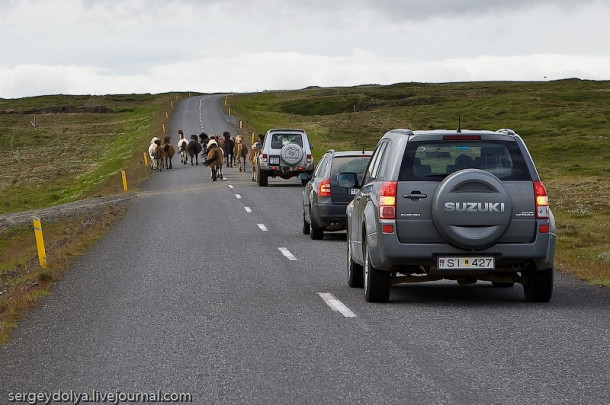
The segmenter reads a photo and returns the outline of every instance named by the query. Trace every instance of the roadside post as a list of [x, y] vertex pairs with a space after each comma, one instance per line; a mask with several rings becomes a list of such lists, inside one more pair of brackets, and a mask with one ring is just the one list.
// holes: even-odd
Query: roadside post
[[143, 152], [145, 166], [148, 166], [149, 162], [148, 164], [148, 160], [147, 153], [145, 152]]
[[123, 169], [121, 169], [122, 180], [123, 184], [123, 188], [125, 192], [128, 191], [127, 185], [126, 174], [125, 170]]
[[35, 232], [35, 235], [40, 265], [43, 269], [47, 267], [47, 262], [45, 249], [43, 236], [41, 222], [40, 218], [37, 217], [33, 217], [33, 224]]

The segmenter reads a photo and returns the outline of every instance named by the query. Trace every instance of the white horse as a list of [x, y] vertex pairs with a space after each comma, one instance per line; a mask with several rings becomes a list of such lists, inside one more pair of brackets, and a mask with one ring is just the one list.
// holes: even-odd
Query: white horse
[[178, 130], [180, 138], [177, 144], [178, 148], [180, 152], [181, 160], [181, 164], [182, 162], [185, 166], [187, 164], [188, 156], [187, 148], [189, 141], [186, 139], [182, 130]]
[[159, 141], [160, 143], [160, 138], [156, 137], [153, 137], [151, 141], [148, 149], [148, 153], [151, 161], [151, 167], [153, 170], [157, 169], [157, 162], [155, 158], [155, 152], [157, 145], [154, 141]]

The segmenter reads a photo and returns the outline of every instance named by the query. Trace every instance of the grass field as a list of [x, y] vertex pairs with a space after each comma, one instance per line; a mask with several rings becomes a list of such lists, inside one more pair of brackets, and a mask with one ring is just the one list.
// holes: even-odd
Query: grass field
[[297, 91], [269, 92], [229, 97], [230, 107], [244, 123], [244, 132], [264, 133], [271, 127], [299, 127], [306, 130], [314, 146], [314, 157], [318, 158], [328, 149], [372, 149], [383, 134], [393, 128], [423, 129], [456, 128], [461, 115], [462, 128], [487, 129], [512, 128], [525, 139], [549, 194], [557, 224], [558, 240], [556, 261], [560, 271], [571, 273], [596, 285], [610, 286], [610, 81], [583, 81], [575, 79], [549, 82], [477, 82], [438, 84], [406, 83], [389, 86], [364, 86], [345, 88], [309, 88]]
[[179, 94], [164, 94], [160, 95], [50, 96], [6, 100], [0, 98], [0, 186], [4, 193], [0, 207], [0, 214], [37, 208], [68, 202], [98, 193], [105, 188], [107, 193], [118, 192], [123, 189], [119, 169], [129, 170], [129, 178], [135, 183], [141, 178], [144, 167], [142, 151], [146, 150], [152, 136], [162, 136], [165, 113], [172, 111], [172, 104], [178, 100]]

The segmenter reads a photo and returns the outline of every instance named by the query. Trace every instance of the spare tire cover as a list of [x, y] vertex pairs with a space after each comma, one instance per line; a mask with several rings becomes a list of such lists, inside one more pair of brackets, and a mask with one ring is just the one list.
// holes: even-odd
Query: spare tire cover
[[295, 165], [301, 162], [303, 155], [303, 150], [299, 145], [292, 143], [284, 145], [281, 151], [281, 157], [284, 162], [289, 165]]
[[460, 248], [473, 250], [486, 248], [494, 244], [505, 232], [510, 224], [512, 216], [512, 203], [510, 195], [503, 183], [494, 175], [486, 171], [475, 169], [467, 169], [451, 174], [441, 183], [433, 198], [433, 221], [437, 230], [449, 243]]

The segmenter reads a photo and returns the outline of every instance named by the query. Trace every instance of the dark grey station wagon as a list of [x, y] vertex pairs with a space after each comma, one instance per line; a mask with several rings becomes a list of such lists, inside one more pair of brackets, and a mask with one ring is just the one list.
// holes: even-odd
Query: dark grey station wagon
[[378, 143], [362, 180], [353, 173], [339, 173], [338, 182], [344, 188], [360, 188], [347, 209], [347, 268], [348, 284], [353, 287], [364, 287], [365, 300], [382, 303], [389, 299], [391, 286], [400, 283], [451, 279], [462, 285], [482, 280], [492, 282], [495, 287], [511, 287], [516, 283], [522, 283], [527, 301], [547, 302], [551, 299], [553, 288], [553, 265], [555, 249], [555, 222], [549, 207], [546, 190], [539, 177], [531, 157], [521, 137], [511, 130], [486, 131], [452, 130], [416, 131], [397, 129], [385, 134]]

